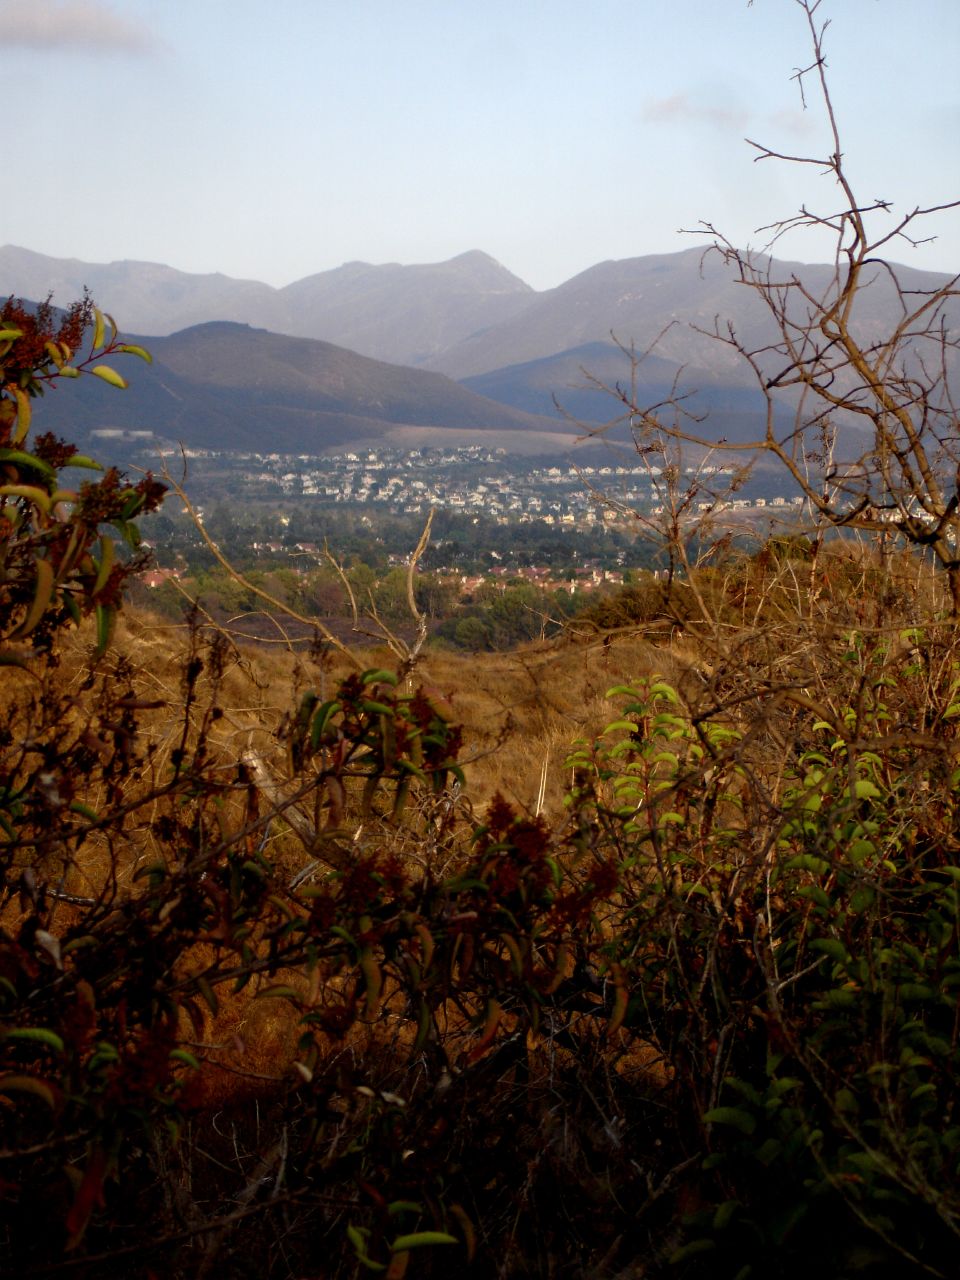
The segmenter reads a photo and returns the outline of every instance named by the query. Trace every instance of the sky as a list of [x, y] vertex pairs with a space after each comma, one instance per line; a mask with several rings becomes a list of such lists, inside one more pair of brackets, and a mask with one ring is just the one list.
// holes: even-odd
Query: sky
[[[755, 161], [747, 137], [776, 150], [816, 158], [833, 150], [812, 82], [804, 109], [793, 73], [812, 59], [803, 11], [790, 0], [269, 0], [0, 0], [0, 74], [4, 143], [0, 240], [50, 255], [98, 262], [135, 259], [281, 284], [348, 262], [438, 262], [480, 248], [537, 289], [551, 288], [599, 261], [678, 251], [704, 240], [678, 234], [707, 220], [740, 247], [765, 245], [762, 227], [805, 206], [827, 215], [836, 211], [837, 189], [817, 166]], [[821, 0], [828, 71], [846, 162], [860, 201], [890, 200], [896, 214], [960, 199], [960, 0]], [[960, 210], [930, 217], [921, 233], [938, 239], [915, 249], [901, 240], [886, 256], [931, 270], [960, 271]], [[809, 232], [780, 243], [778, 256], [804, 261], [830, 258], [829, 238]]]

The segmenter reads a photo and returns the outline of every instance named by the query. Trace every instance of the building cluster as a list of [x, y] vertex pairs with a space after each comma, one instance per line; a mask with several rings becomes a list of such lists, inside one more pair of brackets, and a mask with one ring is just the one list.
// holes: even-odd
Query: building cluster
[[[615, 522], [635, 512], [656, 516], [663, 514], [663, 472], [643, 459], [589, 465], [516, 458], [502, 450], [479, 446], [405, 451], [383, 448], [358, 449], [334, 455], [191, 451], [192, 456], [202, 460], [204, 477], [229, 472], [233, 493], [312, 500], [325, 504], [367, 504], [389, 512], [424, 513], [431, 508], [473, 513], [506, 524], [535, 522], [580, 528]], [[787, 506], [791, 500], [781, 496], [770, 498], [735, 498], [724, 503], [700, 502], [696, 511], [723, 510], [743, 512], [768, 505]], [[711, 468], [722, 479], [723, 467]]]

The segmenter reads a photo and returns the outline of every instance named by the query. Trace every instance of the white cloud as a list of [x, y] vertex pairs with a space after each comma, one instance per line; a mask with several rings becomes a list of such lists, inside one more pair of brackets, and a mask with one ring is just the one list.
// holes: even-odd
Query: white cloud
[[744, 129], [750, 114], [734, 106], [702, 105], [695, 102], [686, 93], [679, 93], [650, 101], [643, 108], [643, 119], [649, 122], [672, 123], [704, 123], [725, 129]]
[[120, 52], [130, 54], [145, 54], [157, 48], [157, 42], [149, 31], [117, 14], [111, 6], [98, 0], [0, 0], [0, 50], [13, 47], [41, 50], [74, 50], [80, 52]]
[[808, 113], [795, 109], [784, 109], [765, 117], [764, 127], [769, 128], [779, 133], [785, 133], [798, 138], [810, 138], [818, 133], [818, 123]]

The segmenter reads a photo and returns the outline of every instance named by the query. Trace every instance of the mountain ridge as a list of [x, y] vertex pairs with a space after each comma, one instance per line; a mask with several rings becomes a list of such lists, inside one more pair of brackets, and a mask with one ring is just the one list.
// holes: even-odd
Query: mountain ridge
[[[770, 317], [738, 279], [734, 268], [706, 246], [694, 245], [675, 253], [603, 260], [549, 290], [536, 291], [483, 251], [473, 249], [441, 263], [374, 265], [357, 261], [304, 277], [280, 288], [219, 274], [183, 273], [164, 265], [130, 261], [88, 265], [77, 259], [56, 259], [12, 246], [0, 247], [0, 292], [36, 298], [53, 291], [57, 302], [68, 305], [88, 284], [99, 305], [116, 316], [125, 329], [166, 336], [205, 321], [230, 320], [275, 332], [327, 341], [377, 360], [429, 369], [456, 378], [472, 377], [615, 338], [644, 352], [655, 344], [657, 356], [700, 368], [716, 378], [750, 381], [735, 352], [708, 336], [717, 316], [731, 321], [748, 347], [771, 341]], [[862, 293], [861, 323], [879, 332], [892, 331], [898, 319], [900, 299], [885, 272]], [[776, 268], [795, 273], [816, 293], [825, 288], [835, 272], [832, 265], [776, 261]], [[898, 264], [895, 269], [908, 289], [937, 288], [951, 277]]]
[[474, 249], [442, 263], [376, 265], [358, 262], [313, 274], [279, 288], [255, 280], [239, 279], [220, 273], [189, 273], [162, 264], [135, 260], [89, 263], [73, 258], [54, 258], [15, 246], [0, 246], [0, 293], [43, 299], [51, 290], [58, 305], [69, 305], [87, 286], [103, 310], [115, 315], [127, 329], [164, 336], [206, 321], [230, 320], [300, 337], [329, 341], [390, 363], [417, 365], [453, 342], [515, 314], [535, 291], [488, 255]]

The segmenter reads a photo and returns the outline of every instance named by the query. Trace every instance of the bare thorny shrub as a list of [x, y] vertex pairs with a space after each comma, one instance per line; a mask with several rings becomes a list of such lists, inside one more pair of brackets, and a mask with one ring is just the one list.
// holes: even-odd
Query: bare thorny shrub
[[[730, 349], [752, 372], [766, 413], [766, 431], [755, 440], [721, 445], [724, 459], [744, 458], [746, 471], [758, 457], [777, 464], [804, 498], [821, 540], [825, 529], [855, 530], [928, 553], [942, 570], [949, 592], [951, 617], [960, 617], [960, 500], [957, 493], [957, 411], [954, 397], [958, 343], [956, 321], [957, 276], [929, 288], [908, 288], [884, 254], [888, 249], [921, 243], [926, 219], [958, 207], [958, 202], [913, 210], [897, 218], [886, 200], [860, 201], [850, 179], [828, 80], [824, 40], [829, 21], [819, 18], [824, 0], [795, 0], [807, 25], [813, 61], [794, 75], [806, 109], [809, 96], [821, 105], [831, 147], [828, 155], [794, 156], [751, 141], [759, 162], [780, 162], [814, 168], [832, 184], [832, 206], [824, 213], [805, 206], [797, 214], [759, 230], [769, 239], [763, 251], [740, 250], [710, 222], [700, 226], [715, 238], [712, 249], [767, 315], [769, 337], [755, 348], [747, 345], [733, 326], [718, 319], [711, 330], [697, 330]], [[688, 408], [682, 387], [654, 406], [637, 401], [635, 375], [627, 386], [610, 388], [634, 431], [640, 455], [663, 455], [675, 467], [679, 445], [701, 456], [717, 447]], [[809, 272], [814, 284], [768, 255], [786, 238], [807, 231], [830, 235], [835, 246], [831, 273]], [[880, 301], [892, 301], [898, 314], [890, 331], [877, 336], [870, 309]], [[663, 529], [674, 542], [675, 527]], [[666, 511], [678, 515], [676, 500]]]

